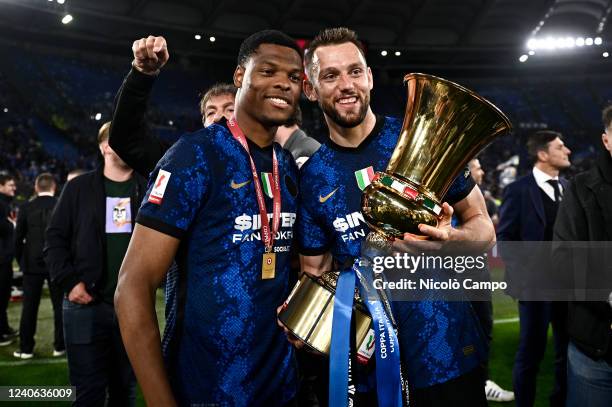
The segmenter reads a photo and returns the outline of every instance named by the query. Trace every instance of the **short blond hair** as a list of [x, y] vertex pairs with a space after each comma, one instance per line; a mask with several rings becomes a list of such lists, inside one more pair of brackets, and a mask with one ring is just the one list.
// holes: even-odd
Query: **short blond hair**
[[111, 121], [104, 123], [100, 128], [98, 132], [97, 141], [98, 139], [98, 144], [100, 144], [106, 141], [108, 141], [109, 137]]

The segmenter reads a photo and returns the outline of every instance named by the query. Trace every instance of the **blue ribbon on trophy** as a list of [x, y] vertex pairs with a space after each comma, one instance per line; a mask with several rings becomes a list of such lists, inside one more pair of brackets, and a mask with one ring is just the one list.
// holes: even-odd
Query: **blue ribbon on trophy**
[[352, 268], [341, 271], [337, 282], [333, 316], [333, 321], [330, 354], [329, 406], [334, 407], [343, 407], [348, 405], [348, 394], [350, 351], [350, 337], [351, 319], [356, 279], [357, 275], [362, 298], [368, 298], [365, 302], [372, 317], [376, 343], [376, 376], [378, 401], [379, 407], [402, 407], [402, 389], [407, 393], [407, 385], [402, 379], [400, 357], [400, 350], [396, 330], [392, 323], [391, 309], [383, 292], [386, 308], [380, 300], [381, 293], [373, 291], [371, 283], [368, 278], [368, 271], [363, 269], [361, 260], [356, 260]]

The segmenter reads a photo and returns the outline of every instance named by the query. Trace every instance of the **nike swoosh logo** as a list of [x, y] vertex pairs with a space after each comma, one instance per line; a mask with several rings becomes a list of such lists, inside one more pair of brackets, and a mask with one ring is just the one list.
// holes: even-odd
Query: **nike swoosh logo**
[[327, 195], [325, 196], [319, 196], [319, 202], [321, 203], [325, 203], [339, 188], [339, 187], [335, 189]]
[[250, 180], [248, 180], [244, 182], [240, 183], [235, 183], [234, 180], [232, 180], [230, 185], [232, 189], [238, 189], [246, 185], [252, 181]]

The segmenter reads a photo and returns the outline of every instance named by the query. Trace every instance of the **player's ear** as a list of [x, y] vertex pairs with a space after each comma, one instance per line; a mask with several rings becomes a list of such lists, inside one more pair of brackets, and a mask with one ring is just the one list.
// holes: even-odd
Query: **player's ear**
[[234, 86], [237, 88], [241, 88], [244, 77], [245, 69], [242, 65], [238, 65], [235, 70], [233, 77]]
[[372, 72], [370, 67], [367, 67], [367, 73], [369, 85], [369, 90], [372, 90], [373, 88], [373, 77]]
[[317, 101], [317, 95], [313, 85], [312, 84], [308, 78], [306, 76], [303, 82], [303, 91], [306, 96], [310, 101], [315, 102]]

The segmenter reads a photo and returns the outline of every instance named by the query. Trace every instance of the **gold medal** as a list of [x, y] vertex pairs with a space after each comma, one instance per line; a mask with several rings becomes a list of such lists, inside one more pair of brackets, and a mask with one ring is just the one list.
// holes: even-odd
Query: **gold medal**
[[276, 263], [275, 253], [263, 253], [262, 270], [262, 278], [263, 280], [267, 279], [271, 279], [275, 278], [275, 261]]

